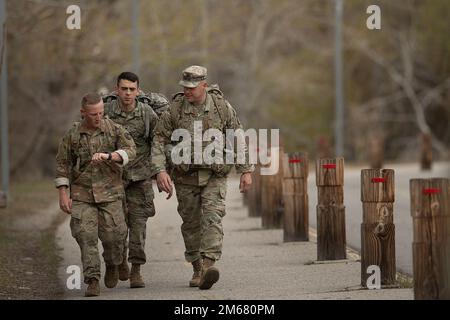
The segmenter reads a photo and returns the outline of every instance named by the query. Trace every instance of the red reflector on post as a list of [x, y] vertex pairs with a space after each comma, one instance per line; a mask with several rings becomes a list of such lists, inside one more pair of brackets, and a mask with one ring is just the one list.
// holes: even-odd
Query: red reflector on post
[[441, 192], [441, 190], [436, 188], [432, 188], [428, 189], [424, 189], [423, 191], [423, 194], [427, 195], [432, 194], [437, 194]]
[[289, 163], [301, 163], [302, 162], [301, 159], [289, 159]]
[[382, 183], [386, 182], [386, 178], [372, 178], [372, 182], [375, 183]]
[[336, 164], [325, 164], [324, 163], [323, 168], [328, 169], [334, 169], [336, 168]]

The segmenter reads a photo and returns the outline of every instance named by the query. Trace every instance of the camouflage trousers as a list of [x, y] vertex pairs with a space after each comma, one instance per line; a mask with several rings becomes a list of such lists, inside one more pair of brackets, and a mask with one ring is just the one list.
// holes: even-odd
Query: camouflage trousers
[[124, 256], [126, 256], [127, 249], [128, 247], [128, 262], [135, 264], [145, 264], [146, 260], [145, 248], [146, 232], [146, 223], [148, 218], [155, 215], [154, 201], [153, 203], [154, 195], [151, 178], [146, 180], [124, 182], [126, 195], [125, 206], [125, 214], [128, 227], [129, 242], [125, 240], [124, 249]]
[[98, 247], [98, 241], [99, 237], [103, 246], [103, 257], [106, 264], [111, 265], [118, 265], [122, 262], [123, 246], [127, 228], [124, 218], [122, 200], [104, 203], [88, 203], [77, 201], [73, 201], [70, 225], [72, 236], [76, 239], [81, 251], [81, 257], [83, 268], [83, 273], [85, 284], [91, 277], [100, 280], [100, 261]]
[[220, 259], [222, 252], [223, 232], [222, 223], [222, 219], [226, 214], [225, 209], [226, 185], [227, 177], [217, 177], [213, 175], [204, 186], [190, 185], [175, 182], [176, 193], [178, 202], [178, 212], [182, 219], [181, 231], [184, 239], [185, 247], [185, 258], [187, 262], [192, 262], [202, 257], [207, 257], [216, 260]]

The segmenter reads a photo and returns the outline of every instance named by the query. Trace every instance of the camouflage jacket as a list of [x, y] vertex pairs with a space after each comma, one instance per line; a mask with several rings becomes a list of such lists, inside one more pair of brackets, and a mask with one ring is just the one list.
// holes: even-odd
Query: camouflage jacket
[[[158, 117], [151, 107], [138, 101], [135, 108], [133, 111], [129, 112], [122, 111], [119, 105], [118, 99], [117, 99], [105, 104], [105, 116], [124, 127], [131, 135], [136, 145], [136, 158], [125, 166], [124, 169], [123, 179], [130, 181], [138, 181], [151, 178], [154, 174], [154, 170], [151, 163], [151, 143]], [[149, 122], [149, 133], [146, 139], [146, 128], [145, 121]], [[146, 119], [145, 111], [149, 115], [147, 120]]]
[[[108, 119], [103, 119], [100, 127], [95, 132], [91, 133], [78, 121], [68, 131], [61, 140], [56, 158], [56, 176], [55, 183], [56, 187], [65, 186], [70, 187], [71, 199], [84, 202], [93, 203], [111, 202], [122, 198], [124, 194], [124, 190], [122, 180], [122, 166], [133, 160], [136, 154], [136, 149], [135, 144], [130, 134], [121, 126]], [[93, 155], [100, 152], [115, 152], [119, 153], [123, 160], [122, 165], [112, 161], [105, 161], [94, 163], [91, 160]]]
[[[171, 157], [166, 148], [172, 144], [171, 137], [173, 131], [180, 128], [188, 130], [192, 138], [194, 129], [194, 121], [202, 121], [203, 134], [208, 129], [213, 128], [217, 129], [224, 134], [226, 129], [234, 129], [232, 130], [242, 129], [242, 126], [233, 107], [222, 96], [219, 90], [219, 95], [214, 92], [208, 91], [205, 104], [201, 106], [194, 106], [186, 100], [182, 94], [177, 94], [169, 108], [161, 117], [157, 125], [153, 141], [152, 152], [152, 161], [156, 173], [168, 169], [170, 161], [167, 157]], [[235, 166], [237, 173], [251, 172], [255, 169], [252, 164], [236, 164]], [[248, 154], [248, 148], [244, 147], [246, 159], [249, 159]], [[221, 103], [221, 107], [216, 106]], [[203, 147], [205, 146], [205, 142], [203, 142]]]

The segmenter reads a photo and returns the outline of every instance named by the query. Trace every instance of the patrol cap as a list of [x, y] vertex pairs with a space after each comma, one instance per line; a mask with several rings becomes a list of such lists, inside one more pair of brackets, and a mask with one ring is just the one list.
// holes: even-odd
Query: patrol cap
[[199, 66], [194, 66], [196, 65], [186, 68], [182, 73], [182, 80], [180, 80], [179, 85], [189, 88], [193, 88], [197, 87], [200, 83], [201, 81], [206, 80], [207, 73], [207, 69], [205, 67]]

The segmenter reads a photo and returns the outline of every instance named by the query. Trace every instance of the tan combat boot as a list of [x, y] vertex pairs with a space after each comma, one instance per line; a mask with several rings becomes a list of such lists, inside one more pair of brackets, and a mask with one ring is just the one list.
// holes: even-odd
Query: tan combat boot
[[100, 291], [99, 282], [97, 279], [93, 278], [91, 278], [88, 282], [88, 286], [85, 293], [85, 297], [91, 297], [98, 296], [100, 295]]
[[119, 277], [118, 266], [114, 265], [106, 265], [106, 271], [104, 279], [105, 286], [108, 288], [113, 288], [117, 285]]
[[202, 261], [203, 260], [199, 259], [193, 262], [192, 261], [193, 270], [194, 272], [192, 278], [189, 283], [189, 286], [192, 287], [198, 287], [200, 282], [201, 273], [202, 267]]
[[141, 276], [140, 271], [140, 265], [138, 264], [132, 264], [132, 266], [130, 276], [130, 288], [141, 288], [145, 287], [145, 284]]
[[210, 289], [214, 283], [216, 283], [219, 279], [219, 270], [215, 267], [213, 266], [215, 262], [215, 260], [205, 257], [203, 260], [203, 265], [201, 274], [201, 278], [199, 284], [199, 289], [203, 290]]
[[123, 261], [119, 266], [119, 280], [123, 281], [127, 281], [128, 280], [130, 275], [130, 271], [127, 260], [127, 255], [125, 252]]

